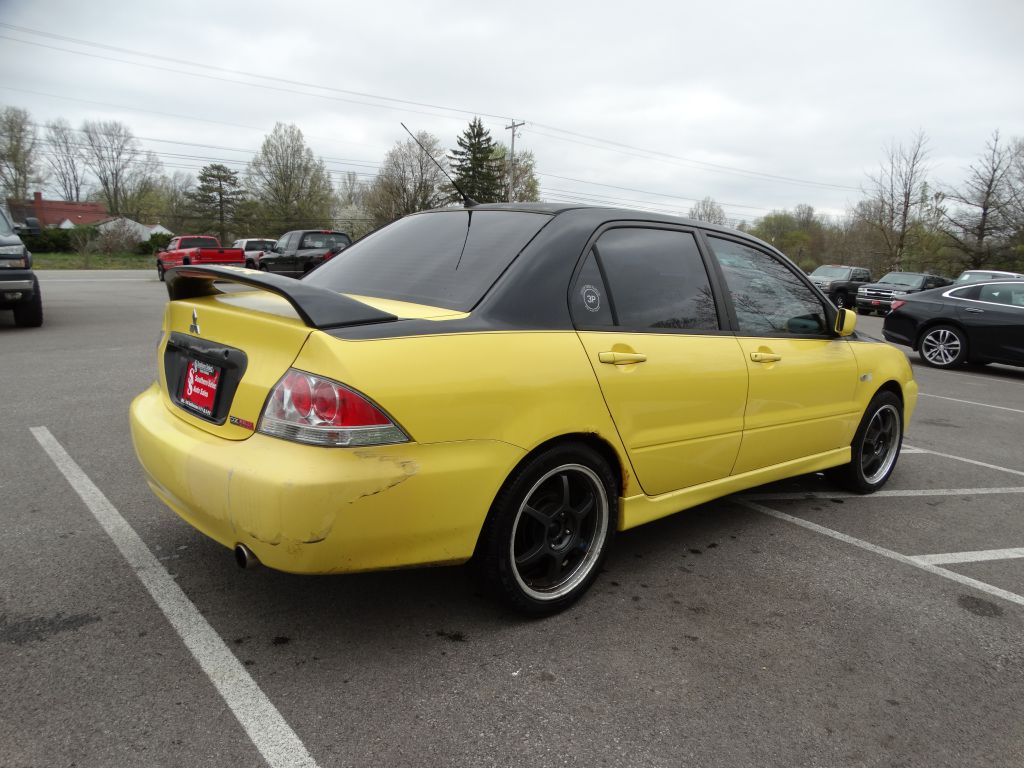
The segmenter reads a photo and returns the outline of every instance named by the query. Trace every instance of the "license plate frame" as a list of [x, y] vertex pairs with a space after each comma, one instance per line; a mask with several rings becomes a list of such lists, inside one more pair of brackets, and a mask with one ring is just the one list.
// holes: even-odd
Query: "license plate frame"
[[209, 419], [214, 418], [218, 395], [221, 387], [223, 372], [222, 368], [194, 357], [188, 357], [178, 397], [179, 402], [185, 407]]

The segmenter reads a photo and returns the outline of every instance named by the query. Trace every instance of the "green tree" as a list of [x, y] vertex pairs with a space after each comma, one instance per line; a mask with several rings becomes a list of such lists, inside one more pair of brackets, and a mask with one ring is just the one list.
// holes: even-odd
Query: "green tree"
[[478, 202], [489, 203], [507, 199], [507, 184], [503, 191], [501, 177], [501, 162], [495, 155], [495, 143], [479, 118], [474, 118], [466, 129], [457, 139], [458, 149], [450, 151], [450, 159], [455, 183], [464, 194]]
[[226, 243], [229, 229], [234, 219], [236, 208], [243, 195], [237, 172], [222, 164], [213, 163], [203, 167], [199, 173], [197, 186], [189, 195], [192, 211], [203, 231], [216, 231], [222, 244]]
[[19, 199], [27, 199], [30, 184], [41, 183], [42, 179], [37, 152], [38, 139], [36, 128], [26, 110], [13, 107], [6, 107], [0, 111], [0, 183], [6, 196]]
[[[501, 200], [509, 200], [513, 202], [539, 202], [539, 182], [536, 176], [534, 155], [531, 150], [517, 151], [513, 159], [507, 146], [498, 142], [494, 147], [493, 157], [498, 161], [499, 173], [499, 185], [502, 193]], [[511, 196], [509, 196], [509, 189], [511, 181]]]
[[246, 189], [258, 206], [258, 219], [264, 234], [279, 233], [294, 229], [326, 226], [330, 223], [331, 211], [334, 195], [327, 169], [322, 159], [317, 159], [306, 144], [301, 130], [294, 125], [277, 123], [247, 168], [245, 183]]

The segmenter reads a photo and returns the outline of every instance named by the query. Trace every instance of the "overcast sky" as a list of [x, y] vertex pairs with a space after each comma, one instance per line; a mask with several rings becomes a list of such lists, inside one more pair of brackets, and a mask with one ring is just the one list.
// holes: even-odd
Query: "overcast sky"
[[85, 118], [122, 120], [171, 170], [195, 171], [214, 160], [241, 169], [277, 121], [296, 124], [335, 175], [354, 170], [369, 180], [389, 147], [405, 137], [399, 123], [435, 134], [448, 149], [473, 115], [480, 115], [496, 140], [508, 142], [510, 120], [523, 120], [516, 146], [534, 152], [543, 199], [599, 202], [685, 214], [696, 199], [712, 196], [732, 219], [750, 219], [804, 202], [824, 213], [841, 214], [859, 199], [865, 174], [877, 168], [889, 141], [908, 142], [919, 129], [929, 136], [931, 179], [938, 184], [956, 184], [996, 128], [1005, 138], [1024, 137], [1024, 0], [808, 2], [570, 2], [460, 3], [316, 2], [270, 3], [229, 0], [178, 0], [174, 3], [46, 0], [0, 0], [0, 104], [26, 108], [38, 124], [63, 116], [77, 128]]

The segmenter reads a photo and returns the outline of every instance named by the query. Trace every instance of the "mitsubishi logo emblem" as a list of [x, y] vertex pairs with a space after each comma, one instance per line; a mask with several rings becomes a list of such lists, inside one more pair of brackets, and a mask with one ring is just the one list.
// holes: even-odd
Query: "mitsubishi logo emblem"
[[192, 315], [192, 321], [189, 327], [189, 332], [196, 335], [200, 335], [200, 328], [198, 324], [197, 312], [193, 308]]

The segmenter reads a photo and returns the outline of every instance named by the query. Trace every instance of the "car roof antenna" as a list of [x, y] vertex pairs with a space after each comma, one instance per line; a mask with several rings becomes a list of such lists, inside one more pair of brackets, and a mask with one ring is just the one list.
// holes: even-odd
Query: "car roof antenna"
[[413, 139], [421, 149], [437, 166], [446, 177], [461, 197], [465, 208], [471, 208], [481, 204], [463, 192], [444, 168], [422, 144], [403, 122], [399, 123]]

